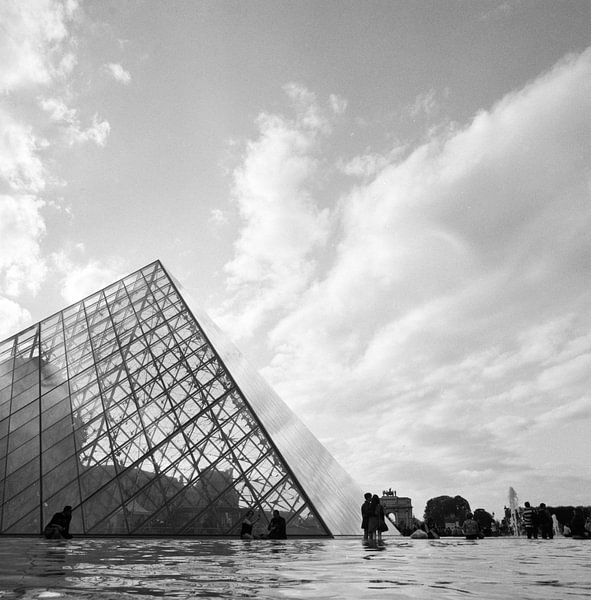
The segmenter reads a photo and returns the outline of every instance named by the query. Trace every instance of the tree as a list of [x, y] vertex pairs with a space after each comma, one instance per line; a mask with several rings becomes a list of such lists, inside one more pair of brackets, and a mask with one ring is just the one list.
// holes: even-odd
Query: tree
[[494, 520], [491, 514], [484, 509], [479, 508], [474, 511], [474, 519], [478, 522], [480, 529], [484, 534], [489, 535], [491, 534], [491, 524]]
[[574, 514], [574, 506], [557, 506], [555, 507], [547, 507], [550, 513], [556, 515], [556, 518], [560, 525], [566, 525], [570, 524]]
[[[555, 506], [557, 507], [547, 506], [548, 509], [551, 514], [555, 514], [558, 522], [562, 525], [569, 525], [574, 515], [574, 506]], [[583, 506], [583, 512], [586, 517], [591, 515], [591, 506]]]
[[458, 495], [454, 497], [444, 495], [430, 499], [425, 506], [424, 520], [428, 523], [440, 529], [445, 529], [445, 522], [453, 522], [458, 521], [462, 526], [468, 512], [470, 512], [470, 506], [468, 501], [462, 497]]

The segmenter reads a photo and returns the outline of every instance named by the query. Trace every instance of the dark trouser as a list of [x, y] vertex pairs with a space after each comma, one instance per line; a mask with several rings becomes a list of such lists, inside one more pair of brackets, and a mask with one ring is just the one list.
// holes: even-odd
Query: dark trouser
[[44, 535], [46, 539], [62, 539], [66, 536], [63, 535], [63, 528], [58, 525], [47, 525], [44, 531]]
[[526, 532], [528, 540], [529, 539], [537, 539], [538, 537], [537, 528], [535, 527], [526, 527]]
[[553, 539], [553, 526], [551, 525], [546, 525], [541, 527], [540, 526], [540, 531], [542, 539]]

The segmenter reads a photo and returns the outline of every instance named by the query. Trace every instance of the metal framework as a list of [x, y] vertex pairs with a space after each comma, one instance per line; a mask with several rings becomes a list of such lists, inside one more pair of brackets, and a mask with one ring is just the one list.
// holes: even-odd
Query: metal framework
[[[74, 507], [71, 531], [87, 535], [237, 535], [245, 508], [261, 511], [263, 527], [275, 508], [286, 518], [290, 535], [320, 536], [356, 533], [356, 486], [304, 426], [254, 372], [236, 364], [245, 385], [239, 386], [228, 364], [242, 359], [204, 315], [198, 321], [159, 260], [1, 343], [0, 344], [0, 534], [38, 534], [52, 514], [68, 503]], [[311, 483], [311, 494], [305, 492], [306, 478], [322, 478]], [[207, 321], [210, 336], [218, 338], [219, 349], [202, 326]]]

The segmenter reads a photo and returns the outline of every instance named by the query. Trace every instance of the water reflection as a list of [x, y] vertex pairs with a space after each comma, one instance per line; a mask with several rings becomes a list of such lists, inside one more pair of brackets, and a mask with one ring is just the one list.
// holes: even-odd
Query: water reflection
[[348, 599], [391, 598], [462, 598], [469, 594], [476, 599], [519, 597], [583, 599], [591, 596], [590, 554], [591, 544], [564, 539], [537, 542], [513, 538], [480, 540], [472, 543], [461, 539], [414, 540], [398, 537], [379, 542], [364, 542], [359, 539], [270, 541], [264, 540], [117, 540], [101, 539], [56, 541], [4, 537], [0, 546], [0, 598], [32, 600], [47, 598], [101, 600], [132, 595], [137, 600], [161, 597], [194, 598], [250, 597], [260, 600], [282, 598]]
[[37, 558], [34, 554], [31, 561], [31, 573], [40, 577], [48, 577], [65, 575], [65, 568], [67, 556], [66, 540], [58, 546], [51, 546], [40, 552]]

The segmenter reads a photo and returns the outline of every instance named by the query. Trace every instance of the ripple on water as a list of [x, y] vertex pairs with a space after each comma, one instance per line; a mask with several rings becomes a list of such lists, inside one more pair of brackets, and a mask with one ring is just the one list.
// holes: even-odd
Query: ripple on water
[[590, 553], [591, 544], [562, 539], [540, 542], [509, 538], [487, 539], [469, 543], [457, 539], [425, 540], [391, 539], [381, 546], [367, 546], [357, 539], [264, 541], [214, 540], [148, 540], [76, 539], [63, 543], [21, 538], [4, 538], [0, 550], [0, 600], [56, 598], [86, 600], [182, 598], [331, 599], [411, 598], [444, 600], [471, 597], [477, 599], [533, 598], [537, 600], [561, 598], [582, 599], [591, 597]]

